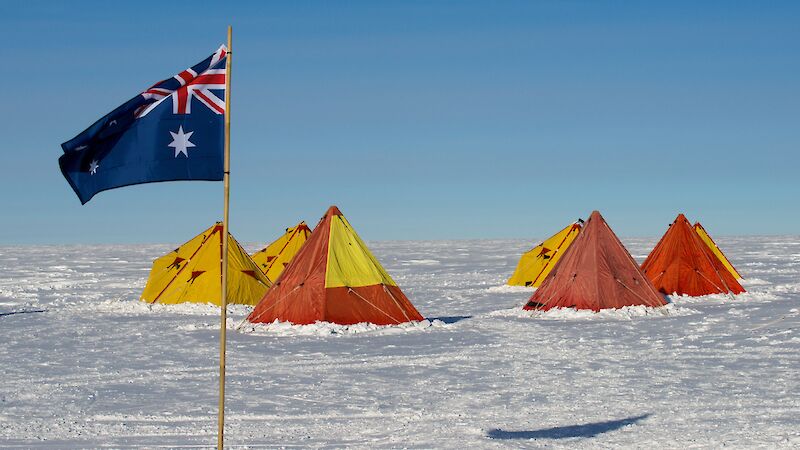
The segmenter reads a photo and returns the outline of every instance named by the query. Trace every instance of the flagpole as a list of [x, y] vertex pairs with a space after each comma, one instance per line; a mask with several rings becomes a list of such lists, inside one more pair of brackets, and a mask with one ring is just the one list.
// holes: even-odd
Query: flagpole
[[217, 446], [218, 450], [222, 450], [224, 446], [224, 411], [225, 389], [226, 350], [227, 294], [228, 250], [228, 235], [230, 184], [230, 126], [231, 92], [232, 44], [232, 27], [228, 25], [227, 34], [227, 53], [225, 87], [225, 105], [224, 128], [225, 132], [224, 153], [224, 173], [223, 177], [224, 193], [224, 201], [222, 234], [221, 301], [220, 350], [219, 385], [218, 424], [218, 435]]

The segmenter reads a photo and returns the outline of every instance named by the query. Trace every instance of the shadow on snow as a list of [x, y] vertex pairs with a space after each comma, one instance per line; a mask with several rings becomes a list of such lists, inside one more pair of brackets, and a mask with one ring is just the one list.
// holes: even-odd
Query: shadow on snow
[[642, 415], [630, 417], [623, 419], [575, 425], [555, 427], [538, 430], [518, 431], [508, 431], [500, 429], [492, 429], [487, 432], [487, 437], [494, 439], [560, 439], [580, 437], [587, 438], [594, 437], [600, 434], [616, 430], [625, 426], [632, 425], [652, 415], [648, 413]]
[[445, 316], [441, 317], [436, 317], [426, 318], [431, 321], [438, 320], [446, 324], [452, 324], [463, 320], [470, 319], [474, 316]]
[[44, 310], [31, 310], [15, 311], [3, 313], [0, 313], [0, 317], [8, 316], [17, 314], [38, 313], [43, 313], [47, 311], [47, 310], [42, 309]]

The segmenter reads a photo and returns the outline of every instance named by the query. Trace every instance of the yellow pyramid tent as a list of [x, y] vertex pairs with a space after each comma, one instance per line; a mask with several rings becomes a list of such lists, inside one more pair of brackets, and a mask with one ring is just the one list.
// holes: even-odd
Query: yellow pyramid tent
[[[150, 303], [175, 304], [184, 302], [221, 304], [221, 275], [222, 229], [221, 223], [217, 223], [205, 231], [168, 254], [155, 260], [145, 288], [141, 296], [141, 300]], [[261, 271], [235, 239], [228, 232], [228, 303], [253, 305], [257, 304], [271, 285], [270, 280]]]
[[701, 239], [718, 258], [735, 279], [742, 280], [743, 278], [730, 262], [726, 256], [721, 250], [699, 222], [697, 222], [693, 225], [695, 230]]
[[509, 285], [539, 287], [553, 267], [580, 232], [583, 222], [580, 218], [578, 221], [568, 226], [522, 255], [515, 271], [507, 283]]
[[267, 246], [252, 255], [252, 259], [269, 279], [275, 281], [306, 241], [311, 231], [304, 221], [302, 221], [294, 227], [287, 228], [285, 234]]

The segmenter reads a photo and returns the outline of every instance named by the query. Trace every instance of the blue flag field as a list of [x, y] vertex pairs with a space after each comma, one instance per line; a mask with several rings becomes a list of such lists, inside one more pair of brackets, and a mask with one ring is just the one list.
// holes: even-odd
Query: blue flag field
[[58, 159], [61, 170], [83, 205], [99, 192], [125, 186], [162, 181], [195, 180], [219, 181], [223, 179], [225, 87], [227, 48], [222, 45], [216, 52], [198, 64], [168, 79], [161, 81], [107, 114], [74, 138], [62, 144], [64, 154]]

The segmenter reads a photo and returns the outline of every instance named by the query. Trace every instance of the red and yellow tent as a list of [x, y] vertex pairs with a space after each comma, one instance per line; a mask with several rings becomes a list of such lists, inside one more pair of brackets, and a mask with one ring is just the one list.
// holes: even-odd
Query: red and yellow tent
[[[217, 223], [171, 252], [155, 260], [145, 288], [141, 296], [141, 300], [150, 303], [175, 304], [183, 302], [221, 304], [221, 279], [222, 227], [221, 223]], [[268, 289], [271, 283], [236, 240], [228, 232], [228, 303], [238, 304], [255, 305]]]
[[277, 280], [279, 276], [291, 260], [305, 243], [311, 231], [304, 221], [302, 221], [294, 227], [287, 228], [284, 234], [266, 247], [258, 251], [251, 256], [253, 260], [270, 280]]
[[715, 255], [723, 264], [728, 271], [738, 280], [744, 279], [734, 267], [727, 257], [722, 251], [700, 223], [701, 222], [697, 222], [693, 225], [695, 230], [703, 241]]
[[641, 267], [658, 290], [663, 293], [696, 296], [724, 293], [738, 294], [745, 291], [724, 264], [704, 242], [683, 214], [679, 214], [658, 243], [645, 260]]
[[255, 323], [270, 323], [276, 320], [302, 324], [311, 324], [318, 321], [342, 324], [352, 324], [364, 322], [385, 325], [424, 320], [420, 314], [369, 250], [337, 207], [331, 206], [303, 246], [276, 282], [249, 316], [248, 321]]
[[549, 273], [580, 232], [583, 220], [579, 220], [566, 227], [522, 255], [514, 272], [506, 284], [510, 285], [539, 287]]

